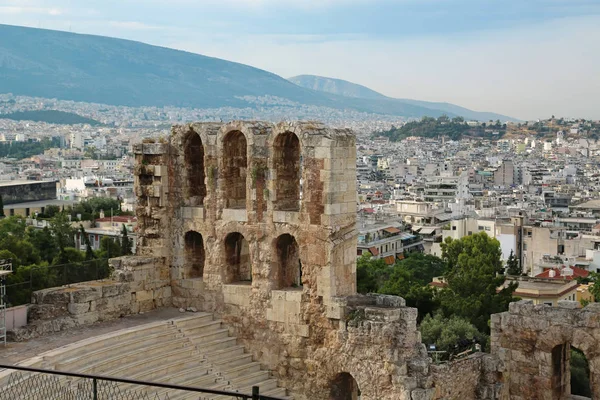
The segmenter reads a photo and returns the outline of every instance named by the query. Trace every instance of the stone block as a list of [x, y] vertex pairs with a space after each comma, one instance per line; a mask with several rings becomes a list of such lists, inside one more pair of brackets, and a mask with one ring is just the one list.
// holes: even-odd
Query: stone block
[[246, 209], [229, 209], [225, 208], [227, 209], [223, 209], [221, 217], [224, 221], [228, 221], [247, 222], [247, 214]]
[[91, 303], [88, 302], [84, 303], [69, 303], [68, 306], [68, 312], [71, 314], [76, 315], [86, 313], [90, 311], [90, 304]]
[[102, 286], [90, 286], [88, 287], [82, 287], [75, 290], [71, 292], [70, 301], [74, 303], [82, 303], [87, 302], [98, 299], [102, 297]]
[[430, 388], [428, 389], [414, 389], [411, 393], [411, 399], [414, 400], [431, 400], [434, 398], [435, 392], [435, 388]]
[[579, 309], [581, 306], [581, 304], [577, 301], [560, 300], [559, 302], [558, 300], [557, 306], [561, 308], [572, 309]]
[[143, 290], [135, 293], [137, 303], [138, 302], [143, 302], [148, 300], [152, 300], [154, 297], [153, 290]]

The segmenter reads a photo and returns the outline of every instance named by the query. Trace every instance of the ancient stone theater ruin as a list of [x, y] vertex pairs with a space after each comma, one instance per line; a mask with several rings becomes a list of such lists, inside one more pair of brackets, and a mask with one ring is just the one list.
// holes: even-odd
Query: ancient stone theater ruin
[[[348, 130], [328, 128], [316, 122], [293, 123], [235, 122], [227, 123], [196, 123], [174, 127], [168, 140], [135, 146], [139, 231], [138, 255], [113, 259], [114, 279], [35, 292], [30, 325], [16, 335], [27, 337], [168, 306], [196, 310], [215, 316], [253, 359], [272, 375], [288, 395], [296, 399], [413, 399], [562, 399], [569, 395], [566, 349], [574, 342], [591, 360], [593, 391], [599, 399], [596, 350], [600, 336], [600, 314], [592, 307], [576, 311], [570, 303], [551, 310], [546, 306], [531, 306], [522, 302], [512, 304], [509, 312], [492, 317], [492, 354], [481, 353], [447, 364], [433, 366], [416, 326], [417, 310], [406, 306], [402, 298], [390, 296], [356, 294], [356, 151], [354, 135]], [[185, 333], [185, 322], [173, 322], [175, 327]]]

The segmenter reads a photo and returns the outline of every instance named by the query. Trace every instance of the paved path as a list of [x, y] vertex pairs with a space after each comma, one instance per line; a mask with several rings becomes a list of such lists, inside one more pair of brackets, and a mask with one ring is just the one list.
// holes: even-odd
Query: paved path
[[116, 320], [101, 322], [86, 326], [79, 327], [23, 342], [8, 342], [6, 348], [0, 343], [0, 362], [8, 364], [15, 364], [19, 362], [36, 356], [42, 353], [85, 339], [136, 326], [158, 321], [171, 319], [191, 315], [191, 313], [181, 313], [175, 308], [163, 308], [149, 312], [125, 317]]

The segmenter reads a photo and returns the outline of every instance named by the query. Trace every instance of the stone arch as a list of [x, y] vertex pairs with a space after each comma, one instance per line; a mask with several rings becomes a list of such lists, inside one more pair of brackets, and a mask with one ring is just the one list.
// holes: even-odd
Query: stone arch
[[359, 400], [361, 395], [359, 387], [357, 382], [351, 374], [346, 372], [342, 372], [334, 377], [330, 384], [330, 393], [329, 400]]
[[185, 262], [184, 269], [184, 278], [202, 278], [204, 273], [205, 254], [204, 243], [202, 235], [195, 231], [189, 231], [185, 234], [184, 241]]
[[274, 286], [279, 289], [302, 286], [302, 266], [300, 256], [299, 246], [294, 236], [287, 234], [282, 234], [275, 239], [274, 244], [274, 249], [273, 253], [276, 258], [274, 265]]
[[226, 208], [246, 208], [246, 186], [247, 166], [248, 162], [247, 157], [247, 140], [245, 134], [238, 130], [232, 130], [225, 135], [223, 139], [222, 161], [223, 167], [222, 181]]
[[301, 196], [301, 148], [300, 141], [297, 135], [290, 131], [286, 131], [277, 135], [273, 144], [273, 167], [275, 174], [274, 188], [275, 190], [275, 198], [273, 202], [275, 210], [290, 211], [299, 211]]
[[191, 205], [203, 205], [204, 199], [207, 193], [205, 178], [205, 154], [203, 142], [199, 135], [191, 129], [187, 134], [184, 141], [184, 159], [187, 179], [186, 184], [186, 195]]
[[225, 254], [226, 266], [225, 283], [229, 283], [252, 282], [252, 271], [249, 247], [249, 243], [241, 233], [237, 232], [231, 232], [225, 238]]

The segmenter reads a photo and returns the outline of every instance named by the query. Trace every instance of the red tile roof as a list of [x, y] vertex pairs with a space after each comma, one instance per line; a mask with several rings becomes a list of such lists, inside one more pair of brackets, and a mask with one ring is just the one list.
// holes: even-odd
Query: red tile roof
[[[564, 279], [571, 280], [575, 279], [578, 277], [584, 277], [582, 278], [588, 277], [590, 271], [574, 266], [569, 268], [573, 270], [573, 274], [564, 276], [561, 275], [561, 269], [557, 268], [548, 269], [541, 273], [535, 276], [537, 278], [560, 279]], [[555, 272], [554, 277], [550, 276], [550, 272], [552, 270]]]
[[368, 249], [372, 256], [377, 256], [379, 253], [378, 249], [375, 247], [371, 247]]

